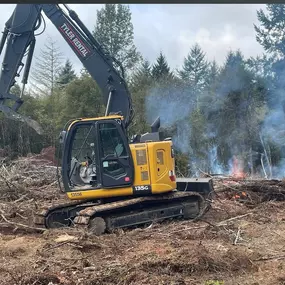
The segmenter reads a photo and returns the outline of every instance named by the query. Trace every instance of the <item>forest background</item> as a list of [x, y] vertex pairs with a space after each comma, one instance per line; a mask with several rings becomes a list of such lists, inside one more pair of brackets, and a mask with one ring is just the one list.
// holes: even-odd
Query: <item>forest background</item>
[[[236, 160], [247, 174], [279, 178], [285, 177], [285, 8], [285, 4], [269, 4], [263, 9], [257, 11], [258, 24], [254, 26], [257, 42], [264, 48], [264, 55], [255, 57], [245, 58], [241, 49], [228, 52], [223, 64], [218, 65], [216, 61], [209, 61], [206, 54], [197, 43], [193, 43], [184, 59], [183, 66], [172, 71], [162, 49], [154, 63], [150, 62], [142, 56], [134, 43], [134, 31], [132, 23], [132, 16], [129, 6], [121, 4], [107, 4], [98, 11], [93, 33], [97, 40], [116, 58], [121, 62], [125, 69], [127, 82], [131, 93], [135, 111], [135, 117], [130, 129], [129, 136], [150, 131], [150, 125], [158, 115], [161, 119], [161, 124], [164, 135], [172, 137], [176, 153], [176, 171], [179, 176], [198, 176], [202, 173], [230, 173]], [[69, 119], [81, 117], [100, 116], [105, 112], [99, 87], [84, 68], [77, 75], [70, 60], [64, 58], [64, 52], [52, 38], [48, 38], [38, 57], [34, 58], [30, 86], [24, 94], [24, 103], [20, 112], [38, 121], [44, 129], [43, 135], [39, 135], [25, 124], [7, 119], [0, 113], [0, 146], [3, 155], [11, 159], [31, 153], [39, 153], [44, 147], [57, 146], [59, 133]], [[22, 89], [16, 83], [11, 93], [19, 95]]]

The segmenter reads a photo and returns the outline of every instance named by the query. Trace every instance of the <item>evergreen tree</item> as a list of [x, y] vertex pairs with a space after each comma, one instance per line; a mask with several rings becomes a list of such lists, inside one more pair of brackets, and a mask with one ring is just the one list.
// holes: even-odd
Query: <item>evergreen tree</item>
[[151, 66], [148, 60], [143, 60], [139, 67], [136, 70], [133, 74], [131, 80], [131, 84], [132, 88], [141, 88], [142, 85], [147, 85], [151, 80], [152, 75], [151, 70]]
[[[219, 98], [218, 94], [220, 75], [220, 69], [216, 61], [210, 62], [210, 64], [204, 92], [200, 96], [200, 110], [201, 114], [199, 114], [200, 119], [204, 115], [203, 121], [206, 122], [206, 126], [204, 126], [204, 130], [208, 135], [209, 139], [207, 142], [207, 147], [209, 152], [216, 144], [214, 137], [213, 138], [212, 124], [211, 124], [213, 114], [215, 117], [218, 110], [219, 112]], [[208, 161], [208, 165], [211, 165], [212, 161]], [[212, 169], [207, 169], [210, 171]]]
[[173, 77], [172, 71], [171, 73], [170, 68], [165, 57], [161, 51], [156, 61], [152, 68], [152, 75], [155, 80], [168, 79], [166, 78]]
[[185, 91], [187, 94], [193, 108], [190, 114], [187, 122], [190, 126], [190, 136], [189, 147], [190, 152], [189, 154], [191, 158], [189, 164], [189, 170], [191, 174], [196, 176], [200, 174], [200, 170], [204, 171], [208, 171], [207, 166], [208, 140], [207, 135], [207, 124], [205, 115], [203, 110], [203, 106], [207, 109], [209, 105], [209, 101], [206, 95], [205, 89], [207, 86], [210, 90], [210, 85], [212, 86], [218, 75], [218, 68], [216, 62], [213, 62], [211, 70], [208, 70], [208, 64], [205, 58], [205, 54], [197, 43], [190, 50], [188, 54], [184, 59], [182, 69], [178, 73]]
[[280, 105], [284, 104], [283, 97], [284, 90], [285, 86], [284, 75], [285, 77], [285, 36], [284, 32], [285, 26], [285, 4], [266, 4], [266, 12], [261, 9], [257, 11], [257, 15], [259, 22], [259, 26], [256, 25], [254, 26], [257, 34], [256, 37], [257, 41], [261, 44], [268, 54], [266, 58], [268, 62], [266, 62], [263, 57], [263, 66], [266, 67], [270, 66], [271, 71], [266, 79], [267, 81], [268, 87], [270, 90], [270, 94], [267, 100], [270, 108], [277, 109]]
[[194, 87], [197, 91], [201, 91], [204, 87], [206, 82], [208, 64], [205, 58], [205, 54], [202, 50], [200, 46], [196, 43], [190, 50], [189, 54], [184, 58], [184, 62], [182, 68], [183, 69], [179, 71], [179, 74], [182, 80], [183, 80], [193, 88]]
[[76, 78], [76, 74], [71, 63], [69, 59], [67, 59], [64, 66], [62, 67], [60, 71], [57, 79], [57, 83], [60, 87], [64, 87], [65, 86]]
[[[265, 75], [262, 79], [266, 82], [268, 91], [266, 95], [266, 100], [268, 111], [261, 130], [264, 137], [261, 151], [267, 148], [268, 157], [267, 161], [277, 164], [280, 162], [282, 165], [285, 158], [285, 151], [283, 146], [284, 136], [280, 136], [283, 132], [285, 125], [284, 115], [285, 109], [284, 91], [285, 87], [285, 82], [284, 78], [285, 74], [285, 36], [284, 32], [285, 26], [285, 4], [266, 4], [266, 11], [261, 9], [257, 11], [257, 15], [259, 22], [259, 26], [255, 25], [256, 35], [256, 39], [263, 47], [267, 53], [259, 62], [255, 61], [254, 63], [262, 66], [262, 71]], [[271, 171], [271, 167], [269, 167], [270, 173]]]
[[204, 171], [204, 172], [208, 171], [207, 163], [208, 164], [207, 158], [208, 148], [208, 139], [207, 134], [205, 117], [202, 113], [200, 109], [195, 109], [191, 112], [189, 120], [191, 136], [190, 137], [190, 150], [191, 150], [189, 154], [191, 158], [190, 161], [190, 171], [192, 175], [196, 176], [200, 176], [200, 170]]
[[148, 94], [153, 85], [153, 82], [151, 74], [151, 68], [150, 63], [146, 60], [144, 60], [134, 74], [133, 74], [130, 86], [130, 89], [132, 96], [133, 105], [135, 113], [135, 117], [132, 125], [130, 129], [130, 133], [135, 134], [144, 133], [149, 131], [149, 126], [146, 121], [145, 101]]
[[129, 6], [122, 4], [104, 4], [106, 5], [97, 12], [97, 19], [95, 28], [94, 33], [95, 38], [102, 44], [107, 48], [108, 52], [122, 64], [126, 72], [135, 67], [136, 64], [140, 62], [141, 56], [137, 50], [134, 43], [134, 37], [133, 26], [131, 16], [131, 12]]
[[191, 94], [191, 98], [196, 102], [196, 107], [199, 108], [200, 102], [200, 97], [206, 85], [208, 76], [208, 64], [205, 58], [205, 54], [199, 45], [195, 44], [190, 50], [189, 54], [184, 58], [184, 62], [182, 68], [178, 73], [184, 85], [188, 90]]
[[285, 56], [285, 36], [284, 32], [285, 28], [285, 4], [267, 4], [266, 9], [268, 13], [266, 13], [261, 9], [257, 11], [257, 17], [260, 23], [260, 26], [254, 25], [255, 30], [257, 34], [256, 37], [257, 41], [261, 44], [266, 51], [270, 53], [274, 53], [278, 54], [283, 57]]
[[217, 90], [219, 79], [220, 73], [220, 69], [216, 61], [214, 59], [214, 61], [210, 63], [208, 71], [206, 78], [205, 87], [205, 92], [203, 92], [200, 96], [201, 107], [202, 109], [207, 111], [209, 109], [209, 105], [214, 104], [215, 104], [217, 96]]
[[251, 57], [246, 60], [246, 67], [257, 77], [267, 79], [269, 83], [269, 81], [273, 80], [272, 66], [272, 62], [274, 62], [274, 58], [273, 57], [266, 54], [264, 54], [261, 56]]
[[264, 117], [264, 101], [266, 89], [262, 82], [258, 82], [254, 79], [254, 75], [250, 71], [246, 69], [245, 61], [240, 51], [235, 52], [230, 52], [227, 57], [225, 65], [222, 69], [218, 90], [218, 100], [212, 112], [211, 122], [212, 124], [212, 130], [217, 130], [216, 134], [218, 149], [218, 154], [220, 159], [226, 166], [234, 155], [239, 155], [243, 157], [244, 161], [250, 161], [252, 157], [252, 150], [259, 148], [259, 134], [260, 124]]
[[64, 91], [62, 106], [62, 110], [60, 114], [60, 121], [62, 125], [68, 120], [80, 117], [94, 117], [103, 115], [105, 109], [103, 106], [103, 101], [102, 97], [101, 92], [96, 82], [87, 74], [83, 74], [68, 84]]
[[216, 61], [214, 59], [214, 61], [210, 63], [209, 70], [206, 78], [206, 82], [208, 86], [212, 84], [215, 84], [217, 82], [219, 74], [219, 70], [220, 72], [218, 65]]

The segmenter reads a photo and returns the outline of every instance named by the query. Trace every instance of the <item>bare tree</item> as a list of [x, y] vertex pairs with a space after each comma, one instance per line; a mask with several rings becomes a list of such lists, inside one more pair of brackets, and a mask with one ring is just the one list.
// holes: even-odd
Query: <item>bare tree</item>
[[44, 48], [40, 50], [40, 55], [36, 57], [36, 61], [32, 73], [32, 80], [31, 84], [32, 90], [32, 94], [42, 98], [41, 104], [40, 119], [41, 123], [45, 129], [46, 141], [51, 145], [55, 145], [55, 140], [56, 122], [58, 115], [58, 109], [60, 92], [57, 88], [57, 82], [62, 66], [62, 62], [63, 56], [58, 45], [56, 41], [48, 37], [44, 46]]
[[60, 52], [60, 48], [57, 46], [57, 42], [48, 37], [43, 49], [41, 49], [40, 56], [36, 57], [36, 60], [31, 77], [32, 77], [32, 85], [34, 92], [38, 95], [48, 95], [52, 96], [54, 93], [54, 89], [56, 84], [56, 80], [58, 76], [61, 69], [62, 61], [63, 54]]

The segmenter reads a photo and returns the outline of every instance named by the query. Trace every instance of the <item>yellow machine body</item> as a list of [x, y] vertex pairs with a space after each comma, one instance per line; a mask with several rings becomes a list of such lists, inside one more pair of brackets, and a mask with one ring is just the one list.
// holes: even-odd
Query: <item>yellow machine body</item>
[[174, 172], [175, 164], [172, 149], [172, 141], [161, 141], [159, 142], [150, 142], [130, 144], [131, 153], [133, 158], [134, 166], [134, 184], [130, 187], [126, 187], [109, 189], [86, 189], [78, 191], [72, 191], [67, 193], [68, 198], [72, 200], [94, 199], [103, 198], [125, 196], [129, 196], [134, 195], [133, 187], [136, 186], [151, 185], [151, 194], [159, 194], [172, 191], [176, 188], [176, 185]]

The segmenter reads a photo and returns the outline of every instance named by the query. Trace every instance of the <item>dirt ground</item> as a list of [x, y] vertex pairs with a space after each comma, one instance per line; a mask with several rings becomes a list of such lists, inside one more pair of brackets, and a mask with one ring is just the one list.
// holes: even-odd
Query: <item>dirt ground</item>
[[[22, 189], [16, 182], [22, 184], [27, 178], [24, 174], [26, 170], [22, 167], [22, 173], [15, 179], [2, 178], [2, 189], [0, 201], [0, 285], [51, 285], [60, 284], [71, 285], [80, 284], [84, 285], [107, 284], [186, 284], [219, 285], [233, 284], [272, 285], [285, 284], [285, 201], [269, 201], [247, 206], [240, 202], [229, 199], [229, 195], [220, 194], [213, 200], [212, 207], [202, 220], [196, 222], [186, 221], [170, 221], [159, 224], [154, 224], [131, 230], [123, 230], [97, 237], [76, 229], [50, 230], [40, 234], [29, 228], [23, 228], [20, 224], [33, 226], [32, 221], [33, 214], [39, 206], [48, 202], [57, 202], [65, 197], [58, 190], [53, 177], [42, 182], [33, 183], [28, 188], [28, 181]], [[2, 194], [13, 189], [10, 196]], [[50, 165], [50, 171], [55, 172], [54, 168]]]

